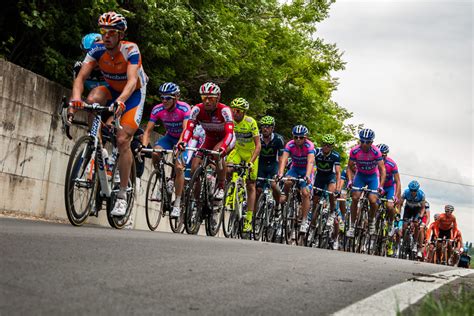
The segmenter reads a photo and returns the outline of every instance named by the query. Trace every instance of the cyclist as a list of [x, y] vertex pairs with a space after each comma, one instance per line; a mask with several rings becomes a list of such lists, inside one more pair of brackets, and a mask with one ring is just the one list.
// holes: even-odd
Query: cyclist
[[401, 208], [406, 200], [403, 217], [404, 223], [402, 236], [410, 221], [414, 221], [415, 227], [415, 233], [414, 237], [417, 242], [415, 245], [413, 250], [417, 252], [418, 257], [422, 257], [421, 248], [420, 248], [423, 242], [422, 235], [420, 233], [419, 224], [422, 220], [425, 214], [425, 209], [426, 205], [425, 200], [425, 196], [424, 192], [420, 189], [420, 185], [415, 179], [408, 184], [408, 188], [404, 191], [401, 197], [400, 204]]
[[[89, 91], [96, 87], [100, 85], [106, 85], [106, 83], [103, 75], [98, 67], [97, 67], [92, 70], [90, 75], [85, 82], [85, 87], [87, 91]], [[100, 33], [89, 33], [82, 38], [80, 47], [86, 55], [96, 44], [100, 42], [102, 38]], [[75, 79], [79, 73], [82, 67], [83, 61], [81, 60], [75, 62], [73, 69], [73, 79]]]
[[[333, 193], [337, 196], [339, 196], [341, 188], [341, 177], [340, 154], [333, 149], [336, 140], [334, 135], [330, 134], [325, 134], [322, 139], [322, 147], [315, 149], [315, 163], [317, 172], [315, 177], [314, 184], [315, 188], [326, 189]], [[335, 212], [335, 196], [331, 194], [329, 197], [331, 214], [330, 223], [336, 215]], [[313, 207], [314, 209], [322, 196], [322, 192], [314, 190]], [[314, 222], [320, 214], [313, 214]]]
[[[274, 132], [275, 126], [275, 119], [271, 116], [268, 115], [261, 118], [260, 123], [261, 134], [260, 135], [261, 149], [259, 157], [258, 174], [258, 178], [274, 178], [278, 171], [279, 162], [283, 153], [285, 147], [284, 138], [279, 134]], [[279, 201], [280, 197], [280, 191], [276, 182], [271, 183], [273, 197], [275, 201]], [[257, 181], [257, 200], [261, 193], [262, 193], [264, 181]]]
[[130, 146], [132, 138], [140, 123], [145, 99], [147, 78], [142, 66], [141, 57], [138, 46], [134, 43], [123, 40], [127, 29], [126, 19], [120, 14], [113, 12], [107, 12], [100, 16], [98, 22], [102, 36], [102, 42], [97, 44], [87, 53], [80, 71], [74, 81], [68, 117], [71, 122], [76, 110], [84, 108], [81, 98], [84, 87], [84, 83], [94, 69], [98, 66], [108, 84], [96, 87], [88, 94], [87, 103], [99, 103], [103, 105], [115, 103], [117, 117], [119, 117], [122, 128], [117, 130], [117, 145], [119, 153], [118, 166], [120, 173], [120, 187], [114, 207], [110, 214], [116, 216], [123, 216], [126, 212], [127, 207], [126, 194], [133, 158]]
[[378, 144], [377, 146], [382, 154], [382, 157], [384, 161], [386, 172], [386, 178], [383, 189], [385, 192], [385, 198], [394, 201], [387, 202], [387, 206], [389, 221], [389, 227], [392, 227], [393, 220], [395, 213], [395, 208], [394, 204], [398, 203], [400, 199], [401, 195], [401, 183], [397, 165], [393, 159], [387, 156], [389, 152], [389, 146], [385, 144]]
[[452, 254], [450, 265], [454, 266], [458, 264], [461, 255], [464, 249], [463, 248], [463, 243], [462, 234], [461, 232], [458, 228], [453, 234], [454, 243], [454, 247], [453, 256]]
[[[457, 224], [455, 216], [452, 214], [454, 211], [454, 207], [451, 205], [445, 205], [445, 213], [440, 215], [438, 221], [438, 225], [435, 226], [434, 231], [435, 237], [436, 239], [440, 238], [449, 240], [450, 239], [454, 239], [454, 232], [457, 231]], [[452, 246], [450, 242], [448, 242], [448, 249], [447, 258], [450, 258], [452, 250]], [[441, 245], [439, 242], [437, 245], [437, 251], [439, 255], [441, 249]]]
[[[314, 158], [315, 152], [314, 145], [307, 137], [309, 131], [307, 127], [303, 125], [295, 125], [292, 130], [293, 139], [286, 144], [282, 157], [279, 163], [279, 168], [277, 176], [277, 179], [281, 179], [289, 158], [290, 156], [292, 160], [291, 166], [286, 175], [288, 176], [298, 178], [304, 178], [305, 182], [299, 182], [299, 184], [302, 201], [301, 207], [302, 211], [302, 222], [300, 228], [300, 232], [307, 232], [309, 225], [307, 218], [310, 206], [310, 194], [312, 187], [313, 178]], [[279, 203], [283, 205], [286, 201], [286, 197], [291, 185], [291, 180], [284, 183], [284, 194], [281, 195]]]
[[469, 249], [466, 245], [463, 249], [463, 252], [461, 253], [458, 265], [458, 267], [469, 268], [470, 268], [470, 265], [471, 257], [468, 253]]
[[[232, 150], [235, 144], [234, 123], [231, 109], [224, 104], [219, 102], [221, 95], [221, 91], [219, 86], [212, 82], [207, 82], [200, 86], [200, 94], [203, 102], [196, 105], [191, 109], [191, 113], [182, 140], [179, 144], [180, 149], [184, 150], [186, 144], [192, 137], [195, 126], [199, 123], [203, 128], [206, 135], [204, 143], [200, 147], [204, 149], [221, 151], [221, 163], [217, 163], [217, 187], [214, 196], [215, 200], [222, 200], [224, 196], [224, 190], [226, 171], [224, 158], [226, 154]], [[198, 154], [192, 159], [191, 173], [193, 173], [200, 164], [202, 160], [202, 156]]]
[[[259, 157], [261, 146], [257, 122], [251, 117], [246, 114], [249, 109], [249, 103], [243, 98], [237, 98], [231, 101], [231, 107], [234, 119], [236, 142], [235, 148], [230, 152], [227, 158], [227, 162], [234, 164], [240, 164], [243, 160], [250, 166], [249, 174], [249, 178], [246, 183], [248, 195], [247, 200], [247, 207], [246, 216], [244, 222], [243, 233], [249, 233], [252, 229], [252, 222], [253, 210], [255, 209], [256, 193], [256, 186], [255, 182], [257, 177], [258, 171]], [[227, 174], [231, 176], [232, 172], [230, 167]]]
[[[435, 228], [438, 224], [438, 220], [440, 215], [439, 213], [435, 214], [434, 215], [434, 221], [430, 224], [428, 229], [427, 230], [425, 236], [425, 248], [426, 254], [425, 259], [426, 262], [433, 263], [435, 246], [434, 248], [435, 240], [435, 234], [433, 233]], [[428, 248], [426, 250], [426, 246], [427, 244]]]
[[[166, 134], [157, 141], [154, 145], [154, 149], [166, 149], [171, 150], [180, 140], [190, 114], [190, 106], [186, 103], [179, 100], [180, 93], [180, 89], [178, 85], [172, 82], [165, 82], [159, 88], [160, 98], [162, 103], [155, 105], [152, 110], [149, 121], [146, 128], [143, 140], [144, 147], [148, 145], [151, 133], [158, 119], [161, 120], [166, 130]], [[175, 190], [175, 199], [170, 216], [174, 218], [179, 217], [180, 213], [181, 198], [184, 185], [184, 170], [185, 166], [177, 159], [175, 163], [175, 178], [174, 182]], [[160, 157], [159, 153], [153, 153], [152, 160], [155, 166], [158, 164]]]
[[[351, 149], [350, 154], [347, 171], [348, 183], [348, 188], [352, 188], [352, 184], [359, 189], [352, 189], [351, 217], [350, 226], [347, 232], [347, 237], [354, 237], [354, 229], [353, 225], [357, 218], [358, 204], [361, 194], [361, 188], [367, 186], [369, 190], [376, 190], [383, 195], [383, 187], [385, 183], [386, 174], [385, 167], [380, 150], [372, 144], [376, 134], [370, 129], [362, 129], [359, 133], [360, 144]], [[368, 198], [370, 203], [369, 222], [369, 234], [375, 234], [375, 223], [374, 219], [377, 208], [377, 193], [369, 193]], [[380, 183], [377, 171], [377, 167], [380, 175]], [[354, 177], [354, 171], [355, 167], [357, 170]]]

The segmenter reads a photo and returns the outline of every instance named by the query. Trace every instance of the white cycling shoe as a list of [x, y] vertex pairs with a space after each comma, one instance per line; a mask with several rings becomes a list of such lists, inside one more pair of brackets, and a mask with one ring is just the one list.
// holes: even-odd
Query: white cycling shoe
[[178, 206], [173, 206], [172, 211], [170, 215], [171, 218], [178, 218], [180, 215], [180, 207]]
[[301, 224], [299, 232], [302, 233], [306, 233], [309, 227], [309, 224], [307, 220], [305, 222], [304, 220], [302, 224]]
[[224, 196], [224, 189], [220, 188], [218, 188], [215, 193], [214, 198], [216, 200], [222, 200]]
[[371, 221], [373, 222], [369, 222], [369, 233], [370, 235], [374, 235], [376, 231], [375, 222], [376, 221]]
[[355, 229], [352, 227], [351, 227], [347, 230], [346, 235], [348, 237], [353, 238], [355, 234]]
[[127, 202], [125, 199], [117, 198], [113, 209], [110, 214], [114, 216], [123, 216], [126, 214], [127, 206]]

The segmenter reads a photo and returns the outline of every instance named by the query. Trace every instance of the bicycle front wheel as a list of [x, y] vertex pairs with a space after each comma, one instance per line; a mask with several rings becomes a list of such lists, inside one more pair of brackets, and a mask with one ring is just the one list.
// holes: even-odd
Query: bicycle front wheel
[[267, 214], [268, 209], [267, 198], [264, 193], [262, 193], [259, 198], [257, 202], [257, 205], [255, 213], [252, 219], [253, 235], [254, 240], [259, 241], [262, 235], [262, 231], [265, 229], [265, 225]]
[[146, 196], [145, 207], [147, 224], [150, 230], [153, 231], [157, 228], [160, 222], [163, 213], [164, 199], [163, 183], [161, 174], [159, 170], [155, 169], [150, 175], [147, 186], [146, 192]]
[[203, 169], [204, 168], [200, 167], [195, 170], [189, 183], [189, 186], [186, 193], [185, 214], [184, 221], [185, 229], [188, 234], [197, 234], [200, 228], [201, 222], [201, 216], [204, 204], [206, 202], [206, 198], [204, 195], [204, 189], [201, 184], [204, 183], [203, 175], [204, 175]]
[[235, 189], [236, 190], [236, 182], [231, 182], [227, 184], [225, 192], [223, 210], [221, 215], [222, 217], [222, 224], [224, 236], [227, 238], [236, 237], [239, 225], [238, 206], [238, 202], [234, 199], [236, 199]]
[[92, 208], [94, 199], [93, 198], [97, 187], [97, 169], [95, 163], [95, 150], [92, 136], [84, 135], [75, 144], [70, 155], [66, 171], [64, 197], [67, 216], [71, 224], [75, 226], [80, 226], [85, 222]]

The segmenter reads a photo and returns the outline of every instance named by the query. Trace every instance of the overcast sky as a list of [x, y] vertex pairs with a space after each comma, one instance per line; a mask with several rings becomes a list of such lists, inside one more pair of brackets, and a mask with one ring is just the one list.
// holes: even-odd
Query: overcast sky
[[473, 101], [473, 2], [469, 0], [394, 1], [386, 0], [358, 1], [352, 0], [339, 0], [331, 6], [330, 17], [318, 25], [317, 36], [329, 43], [336, 43], [339, 49], [344, 52], [343, 60], [347, 62], [346, 70], [333, 73], [339, 80], [339, 86], [332, 99], [353, 113], [350, 123], [362, 123], [376, 132], [376, 143], [383, 142], [390, 146], [390, 156], [399, 164], [404, 189], [413, 178], [404, 174], [439, 179], [470, 185], [464, 186], [418, 178], [435, 212], [441, 212], [443, 205], [449, 203], [455, 205], [455, 214], [465, 239], [474, 242], [474, 173], [473, 160], [474, 156]]

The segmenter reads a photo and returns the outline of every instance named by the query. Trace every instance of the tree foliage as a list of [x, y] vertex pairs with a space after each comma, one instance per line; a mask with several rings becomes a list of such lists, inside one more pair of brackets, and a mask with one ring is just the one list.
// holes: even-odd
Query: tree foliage
[[2, 29], [0, 55], [13, 62], [67, 86], [71, 86], [71, 65], [82, 55], [79, 46], [82, 35], [97, 30], [97, 17], [104, 12], [114, 9], [126, 16], [129, 24], [127, 39], [138, 44], [143, 57], [144, 68], [150, 79], [147, 89], [147, 111], [158, 101], [157, 91], [160, 84], [166, 81], [173, 81], [181, 85], [183, 98], [190, 103], [195, 103], [198, 98], [198, 87], [204, 82], [210, 80], [220, 84], [223, 92], [223, 103], [229, 103], [234, 97], [244, 97], [251, 103], [250, 114], [258, 119], [265, 114], [276, 116], [278, 131], [288, 136], [294, 124], [305, 124], [310, 128], [312, 138], [317, 144], [324, 133], [335, 133], [340, 149], [352, 138], [355, 127], [344, 123], [352, 114], [331, 100], [332, 92], [337, 88], [337, 80], [331, 76], [331, 72], [345, 69], [338, 47], [317, 37], [316, 24], [327, 18], [332, 0], [296, 0], [282, 4], [275, 0], [145, 0], [140, 1], [92, 0], [63, 1], [53, 0], [22, 0], [7, 2], [0, 23]]

